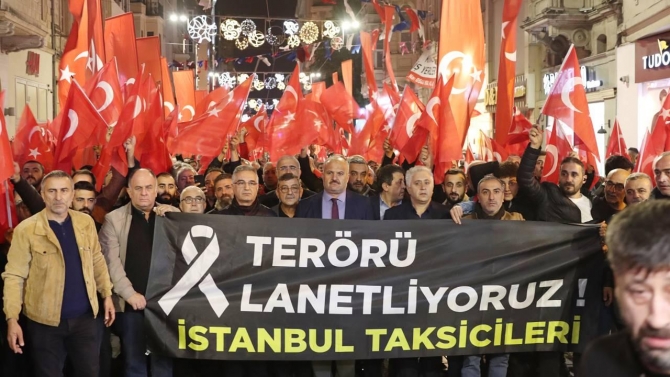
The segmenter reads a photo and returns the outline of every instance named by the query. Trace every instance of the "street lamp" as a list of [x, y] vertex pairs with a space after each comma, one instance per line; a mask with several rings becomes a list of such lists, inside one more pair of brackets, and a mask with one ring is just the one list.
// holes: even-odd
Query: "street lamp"
[[341, 25], [343, 31], [351, 30], [355, 30], [359, 28], [361, 26], [360, 25], [359, 21], [355, 20], [351, 21], [346, 20], [348, 21], [343, 21]]
[[188, 22], [188, 16], [183, 14], [178, 15], [178, 14], [173, 13], [169, 16], [169, 20], [172, 22], [178, 22], [176, 21], [184, 22]]

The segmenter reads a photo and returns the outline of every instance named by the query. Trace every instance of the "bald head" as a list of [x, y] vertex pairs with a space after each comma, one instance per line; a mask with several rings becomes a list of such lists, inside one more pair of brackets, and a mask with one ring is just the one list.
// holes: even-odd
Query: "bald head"
[[627, 170], [621, 169], [613, 169], [607, 176], [605, 183], [605, 198], [608, 204], [618, 208], [624, 206], [625, 192], [625, 184], [626, 180], [630, 174]]
[[334, 155], [329, 157], [324, 164], [323, 175], [324, 191], [330, 195], [336, 197], [345, 191], [347, 186], [349, 173], [349, 165], [346, 159], [340, 155]]
[[185, 213], [204, 213], [205, 205], [205, 195], [204, 191], [200, 188], [195, 186], [189, 186], [182, 191], [180, 195], [180, 210]]

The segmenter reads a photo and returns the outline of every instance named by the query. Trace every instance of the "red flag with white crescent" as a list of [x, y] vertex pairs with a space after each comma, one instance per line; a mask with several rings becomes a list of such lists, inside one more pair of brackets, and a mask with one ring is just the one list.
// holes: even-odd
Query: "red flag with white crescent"
[[127, 13], [107, 18], [104, 25], [104, 33], [105, 53], [108, 62], [113, 58], [117, 58], [117, 68], [119, 76], [119, 83], [122, 88], [125, 86], [127, 81], [135, 78], [139, 70], [135, 35], [134, 18], [132, 13]]
[[[409, 86], [405, 86], [389, 137], [389, 141], [393, 147], [398, 150], [403, 150], [406, 144], [414, 134], [416, 124], [425, 108], [414, 92]], [[420, 150], [420, 146], [417, 148]]]
[[240, 124], [240, 129], [242, 128], [246, 129], [247, 133], [244, 139], [250, 152], [263, 147], [264, 138], [267, 121], [268, 121], [265, 106], [261, 106], [259, 111], [245, 122]]
[[[123, 107], [123, 99], [118, 76], [117, 63], [115, 57], [107, 63], [88, 81], [85, 87], [85, 92], [108, 126], [113, 127], [118, 122], [119, 116]], [[104, 142], [104, 136], [100, 143]]]
[[518, 14], [523, 0], [505, 0], [504, 2], [502, 19], [498, 77], [497, 86], [497, 98], [495, 118], [495, 140], [503, 146], [507, 143], [508, 135], [513, 116], [514, 97], [514, 93], [516, 69], [516, 57], [517, 51], [516, 47], [517, 23]]
[[628, 157], [626, 144], [622, 134], [618, 120], [615, 119], [614, 126], [611, 134], [606, 153], [605, 158], [608, 158], [613, 155], [619, 155]]
[[26, 162], [31, 160], [40, 162], [44, 167], [47, 172], [52, 170], [53, 162], [53, 150], [47, 136], [45, 127], [38, 124], [29, 106], [26, 105], [18, 124], [15, 137], [12, 145], [14, 160], [22, 166]]
[[542, 109], [542, 113], [546, 115], [551, 116], [557, 121], [561, 121], [568, 127], [574, 130], [574, 132], [583, 142], [586, 148], [598, 158], [599, 153], [594, 130], [589, 113], [588, 102], [586, 98], [585, 87], [585, 78], [581, 77], [579, 62], [573, 45], [571, 45], [546, 101]]
[[172, 73], [175, 90], [176, 100], [178, 107], [178, 122], [187, 122], [193, 119], [196, 115], [195, 109], [196, 105], [195, 98], [195, 93], [194, 72], [191, 70], [186, 70], [182, 71], [176, 71]]
[[572, 152], [572, 147], [566, 136], [560, 121], [555, 120], [552, 131], [546, 146], [546, 158], [543, 172], [542, 181], [557, 183], [560, 173], [560, 162]]

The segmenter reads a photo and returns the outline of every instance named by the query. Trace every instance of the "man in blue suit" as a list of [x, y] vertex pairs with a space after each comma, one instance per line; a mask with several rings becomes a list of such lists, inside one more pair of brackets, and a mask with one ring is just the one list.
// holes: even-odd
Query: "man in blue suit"
[[346, 189], [349, 178], [349, 166], [347, 161], [343, 156], [337, 155], [333, 155], [325, 161], [323, 171], [323, 181], [324, 191], [300, 201], [297, 208], [296, 217], [301, 218], [340, 219], [364, 220], [373, 220], [374, 218], [368, 198]]

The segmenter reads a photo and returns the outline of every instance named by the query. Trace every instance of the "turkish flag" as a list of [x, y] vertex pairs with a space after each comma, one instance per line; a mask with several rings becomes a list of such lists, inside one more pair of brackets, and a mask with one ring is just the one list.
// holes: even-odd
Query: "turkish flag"
[[196, 115], [195, 108], [196, 107], [195, 94], [194, 72], [190, 70], [186, 70], [182, 71], [177, 71], [173, 72], [173, 78], [178, 109], [178, 122], [187, 122], [193, 119]]
[[67, 100], [63, 108], [61, 124], [55, 156], [55, 162], [59, 170], [69, 171], [73, 162], [68, 160], [76, 150], [80, 149], [93, 147], [98, 142], [93, 136], [97, 134], [101, 128], [106, 130], [106, 124], [95, 107], [78, 84], [74, 82], [70, 89]]
[[5, 235], [8, 230], [16, 227], [19, 222], [16, 212], [14, 196], [14, 190], [13, 185], [4, 180], [4, 183], [0, 184], [0, 244], [6, 241]]
[[105, 53], [108, 62], [115, 58], [117, 59], [118, 80], [121, 88], [125, 86], [127, 81], [137, 76], [139, 70], [138, 66], [137, 49], [135, 36], [134, 19], [132, 12], [119, 15], [105, 19], [104, 30]]
[[363, 127], [356, 127], [351, 136], [351, 143], [348, 152], [349, 155], [360, 155], [366, 157], [371, 143], [377, 133], [379, 133], [385, 123], [384, 113], [378, 105], [373, 104], [373, 109]]
[[224, 100], [229, 95], [229, 91], [225, 86], [221, 86], [209, 93], [202, 99], [196, 103], [195, 110], [195, 117], [199, 117], [211, 109], [211, 107], [215, 106]]
[[263, 147], [264, 141], [265, 130], [267, 122], [267, 114], [265, 106], [261, 106], [260, 110], [253, 116], [245, 122], [240, 125], [240, 129], [242, 128], [246, 129], [247, 133], [245, 137], [245, 143], [246, 143], [250, 152]]
[[132, 135], [136, 137], [137, 144], [135, 150], [135, 157], [142, 162], [142, 156], [147, 146], [148, 138], [157, 132], [154, 130], [160, 126], [155, 126], [155, 122], [159, 122], [162, 130], [164, 118], [164, 106], [162, 102], [162, 89], [155, 86], [152, 80], [147, 80], [147, 84], [149, 92], [146, 100], [147, 107], [143, 114], [143, 118], [141, 121], [137, 121], [132, 130]]
[[300, 106], [300, 112], [298, 118], [298, 126], [300, 130], [307, 129], [316, 129], [318, 135], [316, 141], [316, 145], [325, 146], [331, 149], [336, 149], [338, 144], [339, 132], [336, 133], [333, 123], [327, 113], [323, 104], [316, 101], [312, 101], [305, 99], [305, 104]]
[[[415, 131], [415, 127], [416, 123], [425, 109], [425, 108], [414, 92], [409, 86], [405, 86], [398, 108], [389, 137], [390, 144], [397, 150], [402, 151], [407, 143], [413, 135]], [[416, 150], [420, 151], [421, 147], [425, 144], [425, 137], [419, 145], [408, 149], [412, 150]], [[414, 157], [419, 154], [417, 153]]]
[[176, 103], [175, 97], [174, 95], [172, 82], [170, 76], [170, 72], [168, 68], [167, 62], [165, 57], [161, 57], [161, 83], [160, 87], [162, 91], [163, 106], [165, 107], [164, 112], [164, 117], [167, 117], [172, 111], [175, 107]]
[[81, 25], [76, 22], [73, 22], [59, 65], [58, 94], [58, 98], [60, 109], [62, 110], [66, 102], [72, 81], [76, 80], [83, 84], [86, 82], [86, 74], [87, 52], [88, 47], [87, 38], [87, 23]]
[[52, 170], [53, 162], [53, 150], [46, 134], [46, 127], [40, 126], [35, 119], [30, 107], [27, 104], [19, 121], [15, 137], [12, 146], [14, 159], [21, 166], [28, 161], [37, 161], [41, 163], [47, 172]]
[[[266, 129], [266, 151], [270, 153], [270, 159], [275, 160], [285, 153], [285, 148], [291, 144], [290, 140], [297, 144], [299, 135], [296, 129], [297, 125], [297, 115], [300, 102], [304, 100], [299, 80], [299, 66], [297, 63], [282, 96], [275, 108]], [[297, 146], [301, 148], [305, 146]]]
[[546, 146], [546, 159], [544, 165], [542, 180], [547, 182], [558, 183], [560, 172], [560, 164], [562, 160], [570, 154], [573, 150], [567, 138], [560, 122], [557, 119], [554, 123], [552, 131]]
[[[585, 167], [593, 166], [596, 178], [600, 176], [600, 172], [594, 154], [587, 150], [587, 149], [582, 141], [575, 134], [574, 139], [575, 149], [576, 149], [580, 160], [582, 161]], [[595, 178], [588, 189], [591, 190], [595, 187], [596, 183], [597, 183]]]
[[493, 153], [493, 147], [491, 141], [491, 139], [480, 130], [479, 133], [479, 142], [477, 154], [480, 160], [487, 161], [485, 162], [490, 162], [495, 160]]
[[[445, 173], [450, 169], [454, 161], [459, 161], [462, 155], [461, 149], [463, 142], [456, 138], [456, 125], [453, 111], [449, 99], [452, 92], [456, 76], [453, 74], [444, 87], [439, 91], [440, 101], [438, 104], [439, 118], [437, 130], [437, 143], [435, 147], [431, 147], [431, 151], [434, 157], [435, 167], [434, 171], [436, 184], [440, 184], [443, 182]], [[427, 111], [432, 110], [432, 106], [427, 106]], [[440, 83], [437, 83], [436, 87], [441, 87]]]
[[462, 0], [458, 1], [443, 1], [441, 11], [439, 32], [440, 31], [438, 54], [438, 84], [441, 76], [441, 85], [446, 85], [446, 81], [455, 74], [454, 82], [449, 101], [454, 118], [456, 133], [449, 136], [457, 140], [458, 148], [452, 152], [459, 155], [465, 140], [470, 123], [470, 118], [478, 98], [483, 83], [485, 63], [484, 34], [480, 1], [476, 0]]
[[605, 157], [608, 158], [613, 155], [619, 155], [628, 157], [626, 144], [622, 134], [618, 120], [615, 119], [614, 127], [611, 134]]
[[374, 67], [372, 58], [373, 50], [373, 46], [370, 33], [362, 31], [360, 33], [361, 49], [363, 61], [363, 66], [366, 80], [368, 88], [368, 93], [370, 101], [374, 101], [377, 95], [377, 83], [376, 83]]
[[[14, 173], [12, 149], [9, 141], [9, 137], [6, 125], [6, 120], [4, 116], [4, 112], [0, 110], [0, 183], [5, 181], [11, 177]], [[0, 94], [0, 109], [4, 109], [4, 105], [5, 91], [3, 90]]]
[[551, 116], [557, 121], [561, 121], [573, 130], [575, 134], [583, 141], [586, 148], [595, 155], [599, 155], [595, 134], [589, 113], [588, 102], [586, 98], [584, 78], [581, 77], [579, 63], [573, 45], [571, 45], [546, 101], [542, 109], [542, 113], [546, 115]]
[[508, 134], [512, 123], [514, 102], [514, 93], [516, 69], [516, 50], [517, 18], [523, 0], [505, 0], [503, 7], [501, 38], [497, 87], [497, 97], [495, 119], [495, 140], [500, 144], [504, 146], [508, 140]]
[[[153, 80], [146, 72], [139, 71], [137, 76], [133, 79], [134, 84], [127, 86], [128, 91], [126, 100], [124, 102], [117, 124], [115, 125], [108, 143], [112, 148], [122, 146], [125, 141], [133, 135], [139, 138], [146, 131], [145, 122], [146, 111], [147, 107], [146, 104], [150, 102], [150, 95], [155, 88]], [[138, 142], [142, 141], [138, 139]]]
[[[85, 92], [108, 126], [112, 127], [116, 125], [123, 107], [123, 98], [118, 77], [117, 64], [115, 58], [110, 61], [88, 81], [85, 87]], [[105, 134], [101, 134], [102, 137], [98, 139], [101, 144], [104, 143], [104, 138]]]
[[395, 6], [390, 5], [384, 5], [384, 16], [382, 19], [385, 27], [384, 40], [384, 52], [386, 72], [391, 84], [395, 91], [399, 90], [398, 89], [397, 82], [394, 74], [390, 50], [391, 28], [393, 23], [393, 19], [396, 12]]
[[323, 92], [326, 88], [326, 83], [323, 81], [318, 81], [320, 82], [316, 82], [312, 83], [312, 92], [310, 93], [311, 97], [310, 99], [316, 102], [320, 102], [321, 96]]
[[509, 153], [505, 147], [499, 144], [498, 143], [495, 139], [489, 139], [491, 140], [493, 155], [495, 159], [499, 162], [503, 162], [507, 160], [509, 156]]
[[533, 125], [519, 110], [515, 108], [511, 126], [508, 133], [506, 142], [502, 145], [507, 145], [528, 142], [529, 140], [529, 133]]
[[353, 133], [353, 124], [354, 120], [358, 115], [360, 109], [354, 98], [347, 92], [345, 87], [340, 81], [324, 91], [321, 97], [321, 101], [328, 113], [343, 130], [349, 133]]
[[228, 135], [236, 131], [243, 107], [251, 88], [251, 83], [256, 76], [253, 75], [229, 93], [225, 100], [213, 107], [206, 113], [192, 121], [183, 123], [179, 128], [178, 134], [170, 146], [172, 152], [177, 153], [207, 156], [215, 156], [219, 154], [228, 139]]
[[165, 130], [169, 127], [172, 122], [172, 117], [177, 118], [176, 108], [174, 111], [167, 116], [165, 120], [160, 119], [156, 119], [146, 139], [146, 146], [143, 154], [142, 165], [150, 169], [156, 174], [164, 172], [169, 172], [172, 165], [172, 161], [167, 146], [165, 136]]
[[152, 76], [155, 83], [160, 83], [162, 80], [161, 53], [161, 44], [160, 37], [156, 36], [150, 37], [136, 38], [137, 56], [138, 66], [144, 65], [145, 72]]
[[637, 159], [635, 171], [645, 173], [655, 180], [655, 176], [653, 170], [653, 162], [656, 157], [665, 151], [670, 150], [668, 144], [670, 140], [669, 131], [666, 122], [668, 117], [670, 117], [670, 101], [666, 98], [663, 107], [651, 132], [647, 131], [641, 145], [640, 154]]

